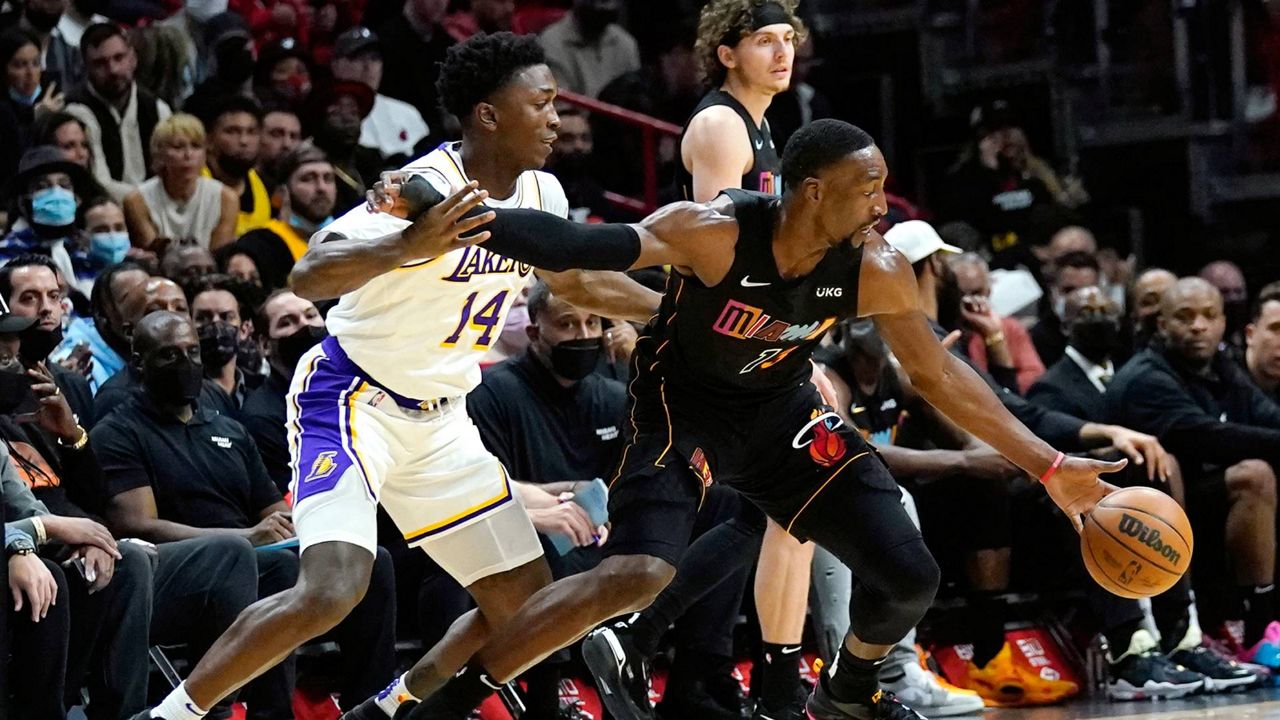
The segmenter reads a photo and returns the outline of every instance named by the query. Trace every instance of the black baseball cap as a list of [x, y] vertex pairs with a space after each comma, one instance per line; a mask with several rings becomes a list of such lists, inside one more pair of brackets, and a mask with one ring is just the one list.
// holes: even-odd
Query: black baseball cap
[[6, 298], [0, 297], [0, 334], [16, 334], [24, 331], [34, 325], [38, 318], [15, 315], [11, 312]]
[[333, 51], [334, 57], [345, 58], [353, 57], [368, 50], [375, 50], [381, 53], [381, 44], [377, 35], [371, 30], [365, 27], [357, 26], [349, 29], [338, 36], [334, 42]]

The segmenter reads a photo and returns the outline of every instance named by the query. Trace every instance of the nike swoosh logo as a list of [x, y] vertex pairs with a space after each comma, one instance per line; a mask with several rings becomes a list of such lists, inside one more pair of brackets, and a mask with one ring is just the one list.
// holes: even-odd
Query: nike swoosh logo
[[749, 276], [744, 276], [741, 281], [741, 286], [746, 288], [755, 287], [764, 287], [772, 284], [769, 282], [753, 282], [749, 280]]
[[758, 150], [763, 148], [764, 143], [763, 139], [757, 139], [755, 142], [755, 148]]
[[801, 646], [795, 646], [793, 647], [784, 647], [780, 649], [783, 654], [792, 654], [797, 652], [801, 650]]

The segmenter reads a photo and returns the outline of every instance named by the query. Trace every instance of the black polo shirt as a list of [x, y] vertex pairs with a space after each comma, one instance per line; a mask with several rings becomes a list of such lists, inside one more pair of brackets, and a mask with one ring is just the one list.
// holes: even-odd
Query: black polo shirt
[[263, 510], [282, 499], [267, 473], [252, 437], [243, 425], [228, 416], [198, 407], [187, 424], [162, 411], [145, 396], [134, 399], [98, 423], [90, 438], [102, 469], [108, 498], [139, 487], [153, 488], [159, 518], [196, 527], [215, 528], [248, 528], [257, 523]]
[[290, 381], [274, 370], [261, 386], [249, 393], [240, 411], [240, 422], [249, 430], [257, 445], [266, 470], [278, 489], [282, 494], [287, 492], [291, 478], [290, 459], [286, 430], [287, 414], [286, 398]]
[[1276, 464], [1280, 459], [1280, 407], [1260, 390], [1237, 364], [1219, 352], [1206, 370], [1198, 372], [1184, 364], [1157, 339], [1136, 355], [1114, 376], [1105, 396], [1111, 421], [1158, 437], [1162, 445], [1177, 456], [1185, 471], [1198, 469], [1207, 471], [1232, 465], [1246, 459], [1264, 459]]
[[626, 390], [622, 383], [592, 374], [567, 389], [562, 387], [546, 367], [527, 351], [489, 368], [480, 385], [467, 396], [468, 413], [478, 428], [484, 444], [505, 466], [515, 479], [536, 483], [589, 480], [598, 477], [608, 481], [616, 471], [624, 443], [623, 431], [626, 423]]
[[[144, 392], [141, 376], [130, 367], [126, 366], [123, 370], [115, 374], [100, 386], [97, 394], [94, 398], [93, 413], [97, 420], [105, 419], [118, 408], [123, 406], [132, 400], [141, 398]], [[204, 408], [221, 414], [234, 417], [237, 411], [236, 402], [212, 380], [205, 379], [203, 384], [199, 401]]]

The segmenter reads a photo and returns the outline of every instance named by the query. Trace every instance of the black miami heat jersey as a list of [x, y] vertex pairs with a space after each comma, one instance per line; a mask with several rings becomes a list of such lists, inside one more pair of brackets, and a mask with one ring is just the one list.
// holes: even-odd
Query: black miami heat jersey
[[733, 189], [723, 192], [731, 199], [740, 230], [730, 271], [716, 286], [708, 287], [695, 277], [672, 272], [658, 315], [637, 345], [635, 393], [662, 393], [664, 403], [692, 399], [718, 409], [751, 406], [789, 393], [808, 381], [812, 372], [809, 360], [823, 334], [844, 317], [856, 315], [862, 248], [847, 241], [831, 249], [808, 275], [790, 280], [780, 277], [773, 251], [773, 230], [781, 202], [779, 197]]
[[[730, 94], [720, 89], [714, 89], [705, 95], [690, 115], [690, 121], [709, 106], [724, 105], [734, 110], [744, 122], [754, 153], [753, 165], [741, 178], [741, 189], [775, 195], [781, 195], [780, 159], [772, 139], [767, 119], [758, 127], [750, 114], [742, 104]], [[676, 168], [679, 198], [693, 200], [693, 176], [679, 161]], [[690, 125], [687, 120], [681, 135], [681, 145]]]

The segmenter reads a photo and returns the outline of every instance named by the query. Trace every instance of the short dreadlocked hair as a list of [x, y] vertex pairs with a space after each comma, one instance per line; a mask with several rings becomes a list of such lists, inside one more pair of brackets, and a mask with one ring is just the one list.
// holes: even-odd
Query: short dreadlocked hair
[[534, 35], [517, 35], [510, 32], [499, 32], [490, 34], [481, 33], [449, 48], [436, 84], [437, 91], [444, 109], [455, 116], [465, 125], [473, 109], [478, 103], [486, 101], [495, 92], [506, 85], [518, 72], [528, 67], [546, 63], [545, 53]]
[[695, 48], [706, 82], [713, 87], [719, 87], [725, 80], [728, 70], [719, 60], [718, 48], [728, 38], [733, 38], [734, 43], [750, 34], [753, 10], [767, 2], [772, 2], [782, 7], [790, 17], [790, 23], [795, 31], [793, 43], [798, 48], [804, 41], [808, 31], [796, 12], [799, 0], [711, 0], [702, 9], [699, 20]]

